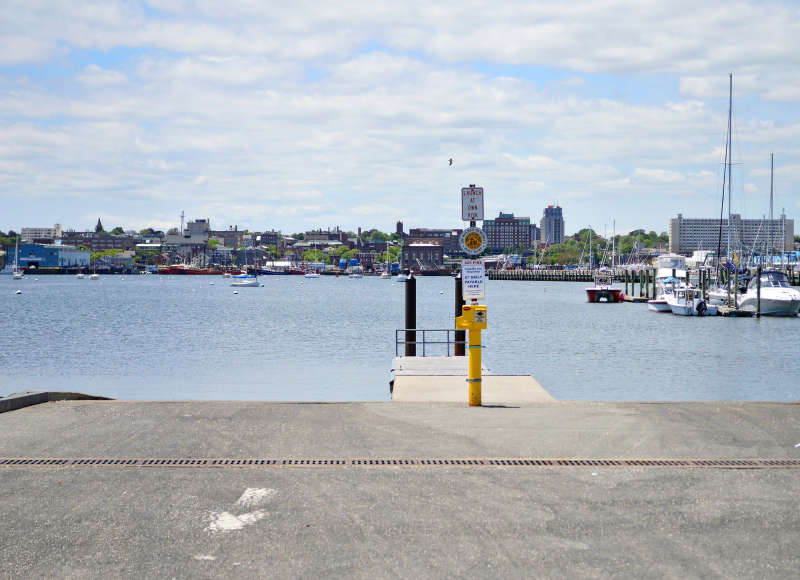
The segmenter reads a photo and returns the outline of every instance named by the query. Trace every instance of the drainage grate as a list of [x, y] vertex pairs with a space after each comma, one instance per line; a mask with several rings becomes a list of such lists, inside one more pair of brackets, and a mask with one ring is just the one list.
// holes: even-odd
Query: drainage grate
[[591, 459], [521, 458], [441, 458], [409, 459], [396, 458], [324, 459], [292, 458], [276, 459], [232, 458], [203, 459], [196, 458], [0, 458], [0, 467], [43, 466], [84, 467], [174, 467], [207, 468], [284, 467], [436, 467], [460, 466], [533, 467], [650, 468], [664, 467], [676, 468], [800, 468], [800, 459], [763, 458], [759, 459], [672, 459], [668, 458], [638, 459], [617, 459], [613, 458]]

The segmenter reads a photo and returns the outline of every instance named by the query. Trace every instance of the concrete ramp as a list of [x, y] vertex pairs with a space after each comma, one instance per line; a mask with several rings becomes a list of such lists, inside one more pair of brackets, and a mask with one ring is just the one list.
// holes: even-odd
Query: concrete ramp
[[[395, 375], [391, 400], [401, 402], [449, 402], [468, 403], [468, 387], [466, 381], [466, 359], [462, 357], [395, 357], [393, 368]], [[490, 405], [499, 404], [550, 402], [557, 401], [530, 375], [492, 375], [484, 368], [482, 375], [482, 403]]]

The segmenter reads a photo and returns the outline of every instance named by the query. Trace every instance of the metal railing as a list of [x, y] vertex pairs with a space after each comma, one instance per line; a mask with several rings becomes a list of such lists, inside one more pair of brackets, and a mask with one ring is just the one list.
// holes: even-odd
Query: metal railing
[[[396, 341], [395, 356], [400, 356], [401, 346], [407, 344], [422, 345], [422, 352], [421, 356], [426, 356], [428, 345], [446, 345], [446, 357], [455, 356], [455, 354], [451, 354], [451, 344], [454, 352], [456, 345], [466, 345], [468, 340], [456, 340], [455, 332], [464, 332], [464, 330], [449, 329], [396, 329]], [[437, 333], [431, 338], [441, 338], [441, 333], [444, 333], [444, 340], [432, 340], [427, 333]], [[414, 333], [414, 341], [407, 340], [407, 333]], [[421, 333], [421, 340], [418, 340], [418, 333]]]

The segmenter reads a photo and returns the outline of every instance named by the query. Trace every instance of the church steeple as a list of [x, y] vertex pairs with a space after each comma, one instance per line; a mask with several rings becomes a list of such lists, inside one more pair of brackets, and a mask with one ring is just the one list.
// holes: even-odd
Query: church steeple
[[98, 218], [98, 221], [96, 226], [95, 227], [95, 233], [100, 233], [104, 231], [103, 228], [100, 218]]

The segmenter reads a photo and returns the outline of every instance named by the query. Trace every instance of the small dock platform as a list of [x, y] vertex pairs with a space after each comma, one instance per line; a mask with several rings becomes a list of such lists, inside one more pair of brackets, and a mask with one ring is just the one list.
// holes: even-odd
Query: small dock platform
[[[467, 357], [395, 357], [393, 364], [394, 377], [392, 389], [392, 401], [405, 402], [462, 402], [466, 404], [468, 399], [467, 374]], [[482, 373], [482, 402], [489, 405], [542, 402], [555, 402], [556, 400], [530, 375], [493, 375], [484, 367]]]
[[639, 296], [635, 296], [625, 295], [624, 297], [624, 301], [630, 303], [647, 303], [647, 301], [651, 299], [649, 297]]
[[754, 317], [755, 312], [751, 310], [744, 310], [737, 308], [726, 306], [719, 306], [717, 310], [719, 316], [735, 317]]

